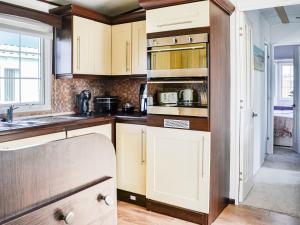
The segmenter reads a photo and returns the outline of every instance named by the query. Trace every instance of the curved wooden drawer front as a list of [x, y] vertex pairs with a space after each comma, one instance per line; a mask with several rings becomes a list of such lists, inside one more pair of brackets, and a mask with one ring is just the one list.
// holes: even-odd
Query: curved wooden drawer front
[[[73, 221], [68, 224], [77, 225], [88, 225], [92, 224], [103, 225], [117, 225], [116, 196], [116, 188], [115, 179], [111, 178], [101, 183], [84, 190], [61, 200], [44, 207], [18, 218], [7, 223], [4, 225], [60, 225], [67, 224], [62, 218], [69, 213], [74, 213]], [[113, 204], [109, 206], [101, 197], [110, 196]]]

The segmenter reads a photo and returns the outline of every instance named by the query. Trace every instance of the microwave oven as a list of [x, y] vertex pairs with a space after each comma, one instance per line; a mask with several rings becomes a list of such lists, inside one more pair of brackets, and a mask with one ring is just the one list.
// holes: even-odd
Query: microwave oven
[[171, 78], [204, 77], [208, 77], [208, 70], [209, 66], [208, 57], [209, 52], [208, 33], [202, 33], [200, 34], [196, 34], [167, 37], [148, 39], [147, 42], [147, 75], [148, 79], [157, 78]]

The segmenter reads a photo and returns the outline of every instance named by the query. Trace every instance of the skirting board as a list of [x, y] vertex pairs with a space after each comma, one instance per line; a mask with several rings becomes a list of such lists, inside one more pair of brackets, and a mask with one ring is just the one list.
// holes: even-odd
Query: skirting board
[[202, 225], [207, 225], [208, 223], [208, 215], [203, 213], [198, 212], [177, 207], [147, 199], [146, 201], [147, 209], [147, 210], [159, 213], [173, 217], [184, 220], [194, 223]]

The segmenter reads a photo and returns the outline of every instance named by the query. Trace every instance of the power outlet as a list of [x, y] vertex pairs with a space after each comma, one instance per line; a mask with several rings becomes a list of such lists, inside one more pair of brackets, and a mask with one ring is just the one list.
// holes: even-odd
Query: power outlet
[[130, 200], [135, 201], [136, 201], [136, 196], [130, 195]]

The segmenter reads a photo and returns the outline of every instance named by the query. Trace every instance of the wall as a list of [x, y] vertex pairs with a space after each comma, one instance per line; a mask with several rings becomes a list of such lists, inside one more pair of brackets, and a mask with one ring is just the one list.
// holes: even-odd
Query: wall
[[96, 80], [74, 79], [53, 79], [53, 87], [52, 110], [53, 113], [70, 112], [74, 111], [75, 105], [75, 95], [86, 89], [90, 90], [92, 94], [91, 107], [91, 111], [93, 108], [93, 97], [96, 96], [106, 95], [119, 96], [120, 102], [119, 108], [123, 104], [121, 103], [129, 102], [135, 105], [138, 111], [139, 105], [139, 92], [140, 84], [146, 82], [145, 79], [131, 78], [121, 78], [119, 79], [110, 79], [112, 80], [104, 79]]

